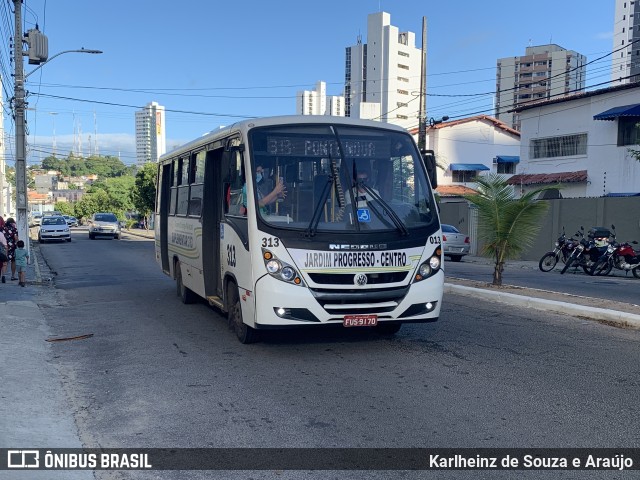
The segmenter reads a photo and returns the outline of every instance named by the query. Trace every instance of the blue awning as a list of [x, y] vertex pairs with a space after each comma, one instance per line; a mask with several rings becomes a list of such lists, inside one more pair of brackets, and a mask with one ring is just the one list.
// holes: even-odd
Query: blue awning
[[640, 196], [640, 193], [631, 193], [622, 192], [618, 193], [609, 193], [604, 196], [608, 197], [629, 197]]
[[454, 163], [449, 166], [451, 171], [481, 171], [490, 170], [490, 168], [482, 164], [468, 164], [458, 163]]
[[511, 156], [498, 155], [496, 158], [497, 163], [519, 163], [520, 159], [519, 156]]
[[594, 120], [614, 120], [619, 117], [640, 117], [640, 104], [634, 104], [630, 105], [615, 107], [594, 116]]

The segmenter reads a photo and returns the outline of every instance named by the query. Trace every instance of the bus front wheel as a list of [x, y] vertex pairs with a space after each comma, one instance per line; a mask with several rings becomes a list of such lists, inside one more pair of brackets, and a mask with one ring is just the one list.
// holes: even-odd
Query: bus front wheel
[[176, 278], [176, 285], [177, 295], [181, 298], [182, 303], [187, 304], [194, 303], [195, 299], [195, 293], [183, 284], [181, 268], [180, 262], [178, 260], [175, 264]]
[[258, 332], [254, 329], [243, 322], [241, 305], [238, 288], [234, 283], [230, 282], [227, 287], [228, 317], [229, 326], [234, 330], [239, 341], [244, 344], [254, 343], [258, 338]]

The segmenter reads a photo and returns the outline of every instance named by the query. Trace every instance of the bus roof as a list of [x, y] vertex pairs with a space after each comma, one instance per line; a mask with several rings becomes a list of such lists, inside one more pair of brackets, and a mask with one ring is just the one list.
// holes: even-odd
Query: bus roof
[[251, 128], [269, 126], [287, 125], [296, 124], [302, 125], [307, 124], [319, 125], [320, 124], [360, 126], [397, 131], [407, 133], [406, 129], [397, 125], [389, 123], [370, 120], [364, 120], [347, 117], [320, 115], [287, 115], [279, 116], [265, 117], [243, 120], [207, 133], [161, 156], [159, 161], [161, 162], [168, 157], [173, 157], [190, 151], [202, 145], [230, 135], [235, 132], [245, 132]]

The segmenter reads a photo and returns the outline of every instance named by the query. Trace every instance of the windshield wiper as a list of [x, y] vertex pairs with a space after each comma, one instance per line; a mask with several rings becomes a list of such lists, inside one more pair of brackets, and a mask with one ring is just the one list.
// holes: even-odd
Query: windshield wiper
[[361, 183], [361, 187], [375, 200], [379, 202], [383, 209], [389, 216], [395, 225], [402, 235], [408, 235], [409, 231], [395, 211], [388, 204], [375, 190], [370, 187], [365, 183]]
[[308, 227], [305, 232], [305, 236], [310, 237], [315, 236], [317, 230], [317, 226], [321, 218], [323, 212], [323, 208], [329, 196], [333, 182], [333, 177], [327, 177], [327, 181], [323, 187], [323, 189], [316, 204], [314, 208], [313, 215], [310, 222]]

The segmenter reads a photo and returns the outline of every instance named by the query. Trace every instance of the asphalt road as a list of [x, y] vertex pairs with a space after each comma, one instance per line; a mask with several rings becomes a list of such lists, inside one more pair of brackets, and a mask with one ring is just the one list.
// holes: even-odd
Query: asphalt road
[[[560, 274], [563, 264], [559, 263], [553, 271], [543, 272], [538, 269], [537, 262], [516, 262], [507, 262], [503, 275], [503, 284], [532, 288], [605, 299], [627, 303], [638, 304], [640, 300], [640, 279], [635, 278], [631, 273], [626, 274], [618, 270], [614, 270], [609, 276], [600, 277], [587, 275], [580, 269], [571, 268], [564, 274]], [[460, 263], [445, 259], [445, 271], [447, 276], [488, 282], [492, 282], [494, 266], [486, 263], [477, 263], [463, 259]]]
[[[123, 240], [87, 240], [86, 231], [75, 231], [73, 243], [42, 245], [41, 252], [55, 276], [56, 300], [42, 310], [54, 336], [94, 335], [88, 339], [54, 343], [52, 361], [60, 372], [85, 447], [510, 447], [637, 447], [640, 443], [640, 380], [640, 331], [618, 329], [587, 321], [530, 310], [518, 311], [456, 295], [446, 295], [439, 323], [406, 326], [392, 339], [365, 330], [318, 330], [271, 333], [260, 343], [241, 346], [218, 312], [203, 303], [183, 306], [175, 294], [175, 285], [155, 264], [152, 241], [123, 234]], [[156, 472], [97, 472], [95, 478], [275, 478], [279, 479], [318, 478], [513, 478], [513, 472], [492, 472], [491, 477], [480, 472]], [[607, 473], [563, 472], [563, 478], [635, 478], [631, 472]], [[540, 478], [541, 472], [518, 472], [518, 478]]]

